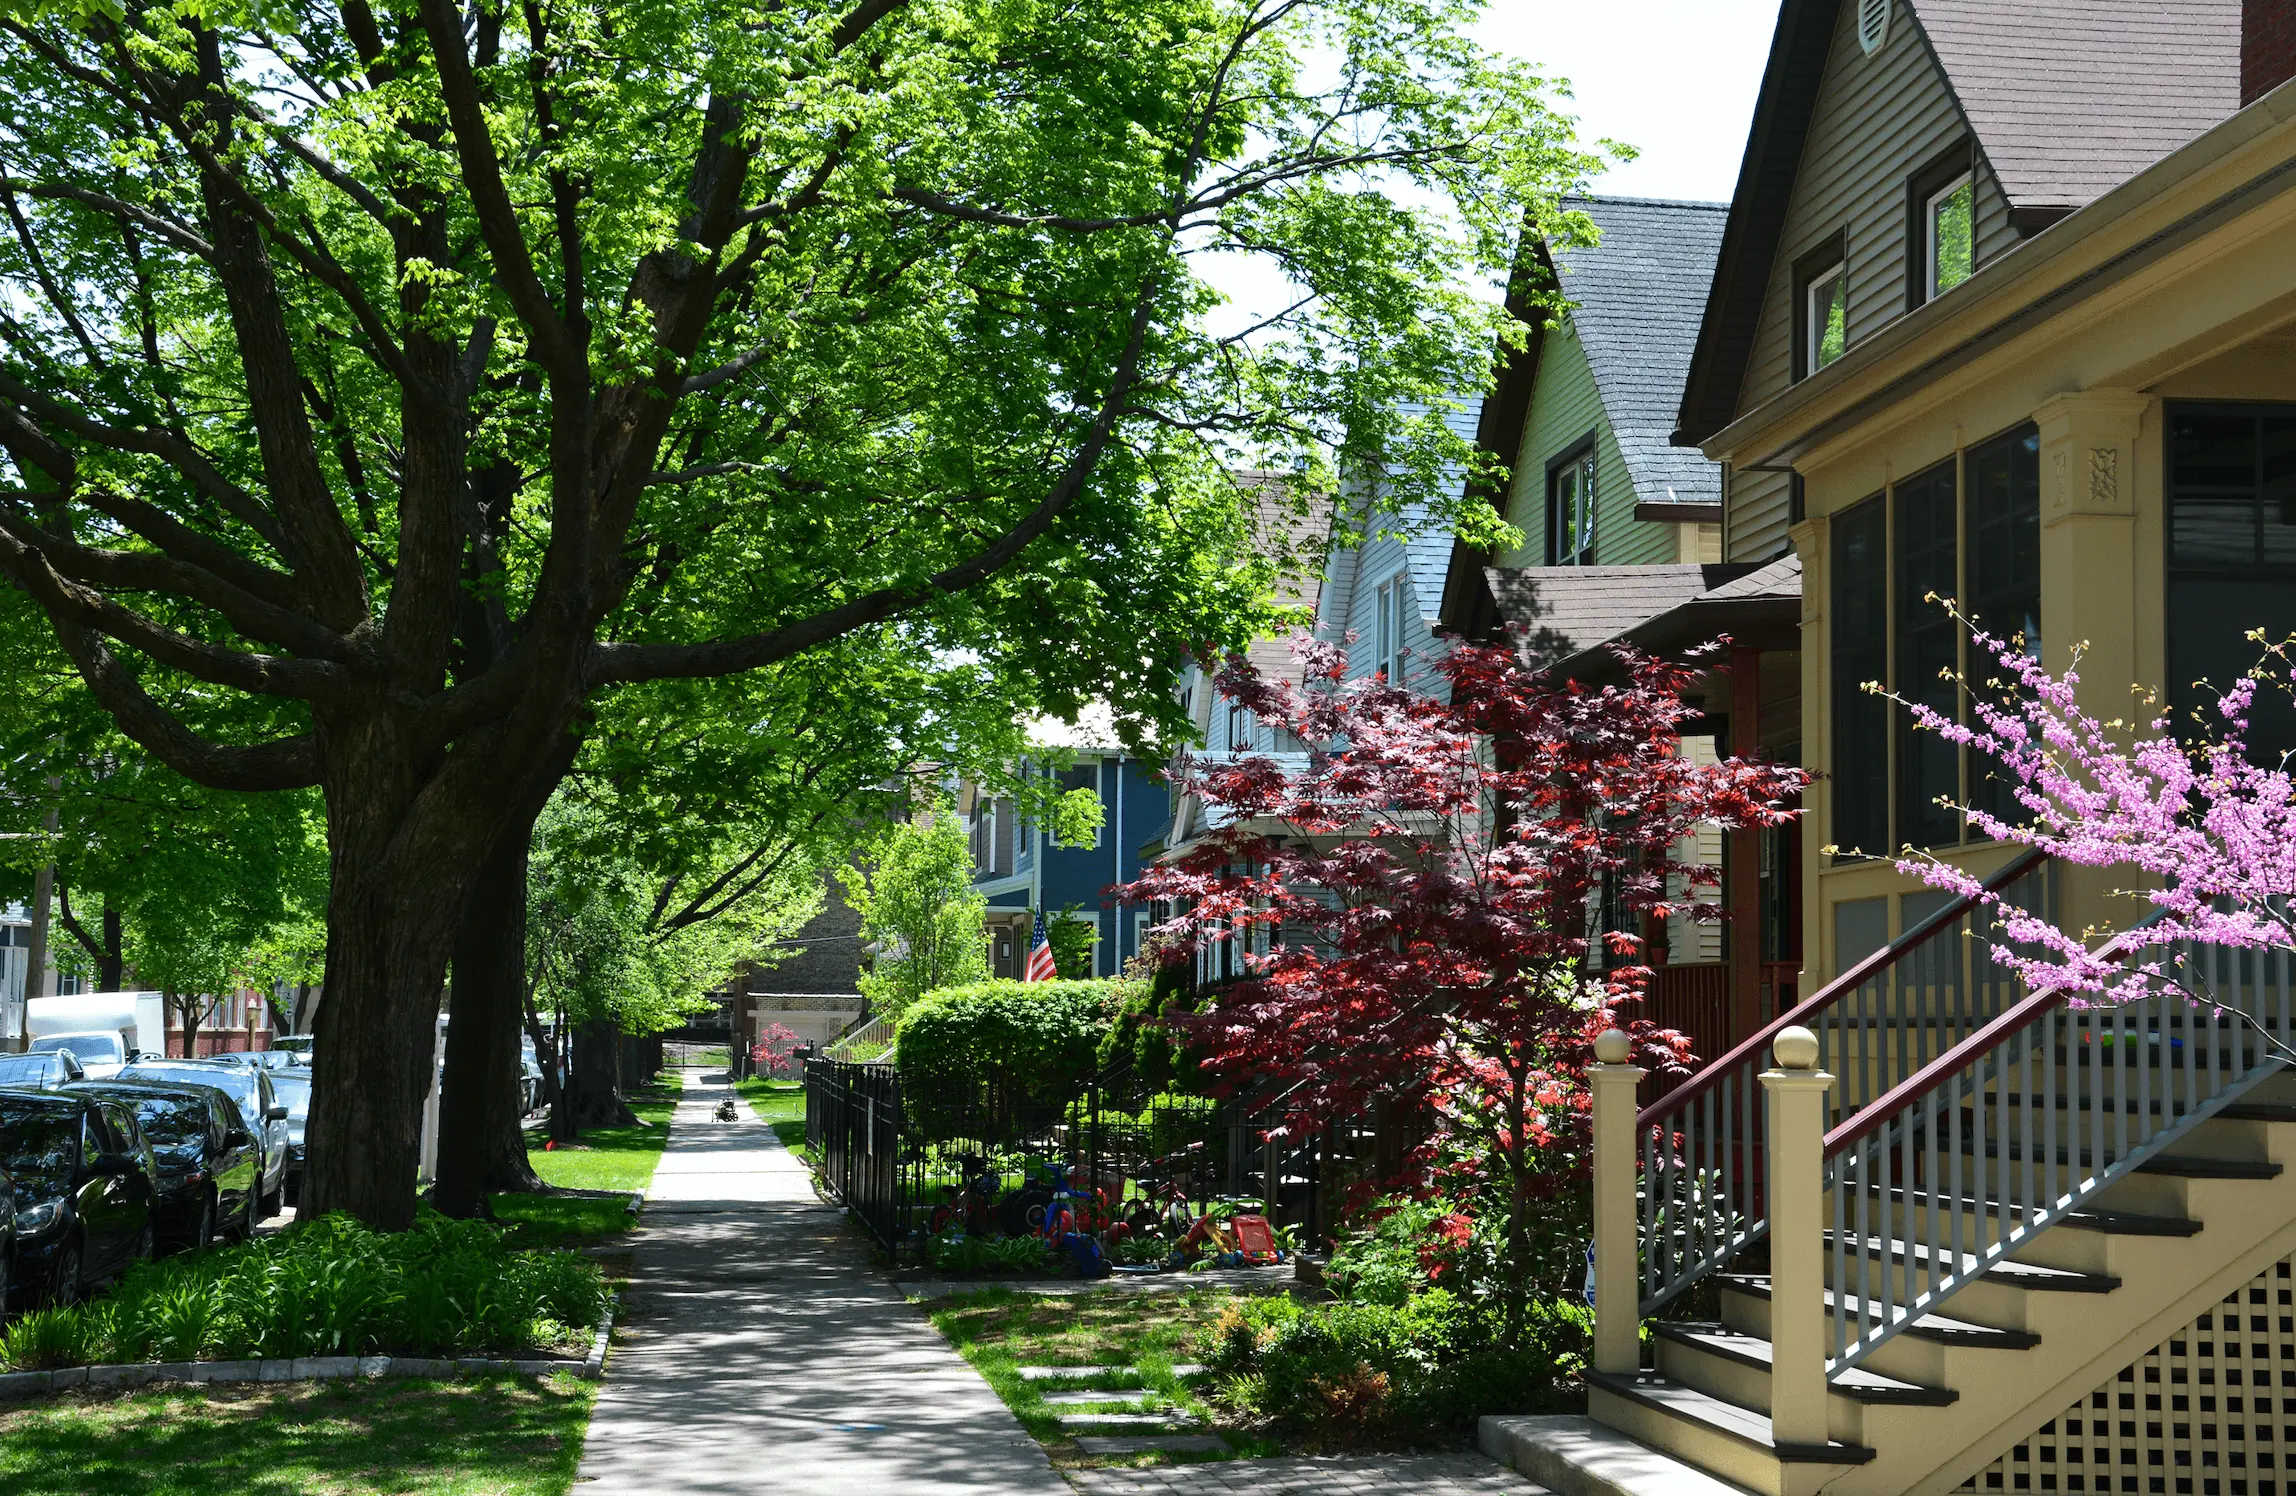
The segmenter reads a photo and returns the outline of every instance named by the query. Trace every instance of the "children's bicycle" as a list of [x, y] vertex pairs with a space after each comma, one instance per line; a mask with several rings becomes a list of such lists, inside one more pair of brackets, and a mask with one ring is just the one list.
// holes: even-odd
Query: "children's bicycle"
[[979, 1154], [958, 1155], [960, 1185], [948, 1188], [950, 1196], [932, 1212], [928, 1222], [930, 1234], [937, 1236], [958, 1225], [970, 1236], [987, 1235], [994, 1224], [1001, 1182]]

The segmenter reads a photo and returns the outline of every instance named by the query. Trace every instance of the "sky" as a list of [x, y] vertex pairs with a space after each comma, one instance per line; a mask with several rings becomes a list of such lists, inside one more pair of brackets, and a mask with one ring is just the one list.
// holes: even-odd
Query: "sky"
[[1641, 156], [1598, 180], [1594, 189], [1601, 194], [1724, 201], [1733, 193], [1780, 0], [1493, 0], [1476, 34], [1489, 47], [1537, 64], [1547, 75], [1570, 80], [1581, 140], [1615, 139], [1639, 148]]

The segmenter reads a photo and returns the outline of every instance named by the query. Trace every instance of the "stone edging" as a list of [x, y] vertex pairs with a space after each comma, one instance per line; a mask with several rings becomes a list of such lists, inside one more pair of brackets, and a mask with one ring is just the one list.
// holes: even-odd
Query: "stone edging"
[[238, 1384], [359, 1378], [478, 1375], [505, 1372], [539, 1376], [565, 1370], [592, 1380], [600, 1379], [615, 1307], [611, 1299], [585, 1359], [435, 1358], [400, 1356], [335, 1356], [226, 1361], [112, 1364], [0, 1374], [0, 1402], [82, 1387], [129, 1389], [156, 1383]]

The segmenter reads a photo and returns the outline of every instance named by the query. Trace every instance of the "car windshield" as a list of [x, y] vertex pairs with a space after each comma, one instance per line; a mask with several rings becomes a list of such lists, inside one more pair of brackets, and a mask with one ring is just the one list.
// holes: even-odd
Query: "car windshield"
[[291, 1115], [301, 1115], [308, 1111], [311, 1093], [311, 1084], [307, 1076], [274, 1073], [272, 1077], [275, 1102], [287, 1107]]
[[209, 1110], [204, 1100], [148, 1097], [134, 1100], [136, 1116], [147, 1141], [155, 1148], [171, 1148], [204, 1144]]
[[80, 1127], [80, 1109], [75, 1106], [50, 1106], [0, 1101], [0, 1156], [19, 1181], [36, 1180], [52, 1185], [61, 1183], [72, 1170]]
[[0, 1056], [0, 1085], [11, 1084], [42, 1083], [51, 1078], [57, 1061], [43, 1055], [20, 1055]]
[[255, 1096], [256, 1080], [254, 1072], [236, 1066], [148, 1065], [138, 1063], [124, 1072], [126, 1077], [196, 1083], [216, 1087], [232, 1097], [245, 1110], [251, 1107]]
[[34, 1040], [30, 1048], [35, 1054], [68, 1050], [84, 1064], [91, 1062], [108, 1063], [124, 1059], [124, 1052], [117, 1035], [92, 1033], [48, 1036]]

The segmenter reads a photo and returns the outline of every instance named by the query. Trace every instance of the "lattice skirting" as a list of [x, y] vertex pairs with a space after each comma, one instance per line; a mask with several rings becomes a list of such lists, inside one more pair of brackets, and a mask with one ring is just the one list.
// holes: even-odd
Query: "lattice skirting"
[[1976, 1492], [2144, 1493], [2148, 1496], [2296, 1496], [2296, 1257], [2280, 1261], [2025, 1439], [1959, 1489]]

